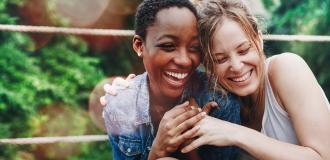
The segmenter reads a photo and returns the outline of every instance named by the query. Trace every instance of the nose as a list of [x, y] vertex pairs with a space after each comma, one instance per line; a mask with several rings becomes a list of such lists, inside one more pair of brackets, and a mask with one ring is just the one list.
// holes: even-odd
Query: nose
[[230, 72], [231, 71], [236, 72], [240, 72], [242, 69], [244, 65], [242, 61], [237, 57], [235, 57], [231, 58]]
[[191, 53], [190, 53], [185, 49], [180, 49], [178, 53], [174, 59], [174, 62], [175, 64], [180, 66], [184, 68], [191, 67], [193, 62]]

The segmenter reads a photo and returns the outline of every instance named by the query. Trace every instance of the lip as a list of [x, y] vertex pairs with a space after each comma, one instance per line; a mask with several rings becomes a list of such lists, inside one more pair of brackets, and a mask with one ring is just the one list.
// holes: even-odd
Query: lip
[[[184, 87], [187, 83], [192, 73], [192, 71], [173, 70], [167, 70], [163, 72], [163, 79], [171, 86], [175, 88], [180, 88]], [[182, 74], [188, 74], [187, 76], [182, 79], [179, 79], [174, 77], [167, 74], [166, 72], [172, 72]]]
[[[237, 76], [228, 78], [229, 81], [234, 84], [238, 86], [245, 86], [249, 84], [250, 82], [251, 77], [254, 71], [254, 69], [253, 69], [249, 70], [249, 71], [245, 73], [240, 76]], [[248, 77], [241, 81], [235, 81], [232, 79], [237, 78], [241, 78], [245, 76], [249, 76]], [[250, 75], [245, 75], [248, 74]]]

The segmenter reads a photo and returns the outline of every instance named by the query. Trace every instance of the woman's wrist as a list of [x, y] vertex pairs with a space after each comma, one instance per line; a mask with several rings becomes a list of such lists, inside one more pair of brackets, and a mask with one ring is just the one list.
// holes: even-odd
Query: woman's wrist
[[254, 130], [246, 127], [237, 125], [236, 127], [235, 125], [236, 129], [235, 134], [233, 134], [233, 145], [238, 147], [242, 148], [246, 146], [249, 140], [249, 139], [253, 139], [253, 135], [255, 135], [250, 133], [254, 132]]
[[229, 139], [229, 142], [231, 145], [239, 147], [245, 139], [247, 134], [246, 130], [247, 128], [236, 124], [232, 124], [231, 127], [232, 127], [231, 132]]
[[158, 149], [157, 146], [156, 148], [154, 144], [153, 144], [151, 149], [149, 153], [148, 160], [152, 160], [168, 156], [168, 153], [167, 155], [166, 151]]

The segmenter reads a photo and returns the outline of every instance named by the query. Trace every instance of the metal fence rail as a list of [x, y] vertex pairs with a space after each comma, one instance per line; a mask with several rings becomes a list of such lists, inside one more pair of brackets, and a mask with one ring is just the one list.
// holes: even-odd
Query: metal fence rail
[[[0, 24], [0, 30], [4, 31], [21, 32], [43, 33], [52, 34], [64, 34], [83, 35], [104, 36], [131, 36], [135, 35], [133, 30], [128, 30], [106, 29], [98, 29], [76, 28], [58, 27], [44, 26], [40, 26], [18, 25], [14, 25]], [[263, 36], [264, 40], [275, 41], [290, 41], [311, 42], [330, 42], [330, 36], [308, 35], [265, 35]]]
[[72, 136], [54, 137], [40, 137], [24, 138], [20, 138], [4, 139], [0, 139], [0, 145], [9, 144], [23, 145], [28, 144], [38, 144], [57, 143], [63, 142], [68, 143], [89, 142], [101, 141], [105, 141], [108, 140], [108, 136], [106, 135], [83, 135], [79, 136]]

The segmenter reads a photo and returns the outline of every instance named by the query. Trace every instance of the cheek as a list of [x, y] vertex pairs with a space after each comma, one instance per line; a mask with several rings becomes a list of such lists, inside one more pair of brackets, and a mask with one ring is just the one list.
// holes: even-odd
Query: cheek
[[252, 53], [248, 54], [250, 56], [248, 57], [250, 60], [251, 61], [255, 64], [259, 64], [261, 59], [260, 58], [258, 53], [255, 49]]
[[262, 60], [258, 55], [256, 52], [253, 57], [252, 56], [250, 61], [255, 65], [259, 75], [260, 73], [260, 72], [262, 69], [264, 65], [261, 64], [265, 62], [263, 61]]
[[222, 65], [216, 65], [214, 69], [215, 69], [214, 73], [215, 71], [215, 77], [216, 75], [219, 82], [223, 82], [225, 80], [226, 74], [226, 66]]
[[192, 56], [192, 59], [191, 57], [194, 67], [198, 67], [201, 61], [201, 57], [200, 54], [196, 54]]

